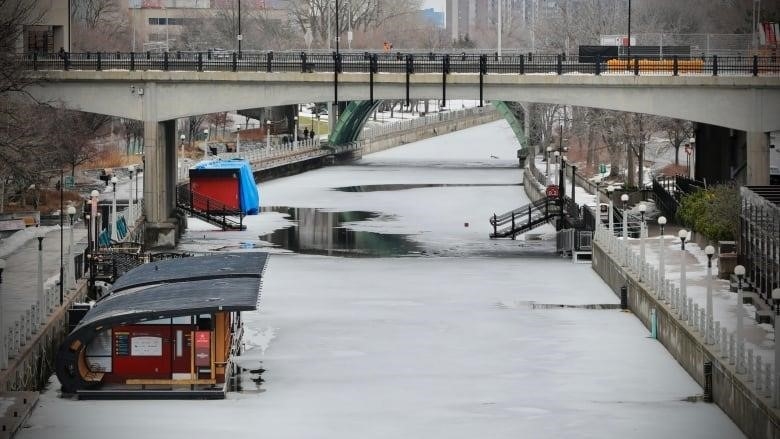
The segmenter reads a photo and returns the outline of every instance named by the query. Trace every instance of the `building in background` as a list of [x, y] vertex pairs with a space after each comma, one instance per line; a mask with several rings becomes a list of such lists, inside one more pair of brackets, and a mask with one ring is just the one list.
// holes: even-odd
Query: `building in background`
[[420, 11], [421, 16], [425, 22], [435, 26], [439, 28], [445, 28], [445, 21], [444, 12], [434, 10], [433, 8], [428, 8]]
[[56, 53], [61, 48], [70, 51], [70, 27], [68, 6], [70, 2], [63, 0], [39, 0], [34, 2], [34, 8], [30, 18], [31, 22], [23, 26], [23, 31], [17, 45], [17, 52]]
[[521, 17], [522, 24], [526, 24], [526, 17], [531, 17], [531, 8], [536, 0], [447, 0], [446, 7], [446, 28], [451, 39], [456, 40], [467, 35], [471, 36], [495, 30], [498, 17], [498, 2], [501, 2], [502, 22], [507, 23], [510, 16]]

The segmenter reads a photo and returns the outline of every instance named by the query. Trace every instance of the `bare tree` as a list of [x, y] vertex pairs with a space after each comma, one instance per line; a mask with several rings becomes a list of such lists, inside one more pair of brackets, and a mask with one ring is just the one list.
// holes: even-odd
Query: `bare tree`
[[670, 147], [674, 149], [674, 163], [679, 166], [679, 150], [681, 145], [687, 142], [693, 135], [693, 122], [678, 119], [668, 118], [661, 118], [659, 122], [659, 127], [665, 134], [666, 138], [669, 143]]

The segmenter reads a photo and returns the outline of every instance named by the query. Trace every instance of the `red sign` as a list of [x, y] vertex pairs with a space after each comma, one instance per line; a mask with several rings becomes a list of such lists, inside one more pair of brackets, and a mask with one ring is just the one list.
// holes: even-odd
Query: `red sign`
[[557, 185], [549, 185], [546, 189], [546, 193], [547, 197], [551, 198], [555, 198], [559, 197], [559, 189]]
[[195, 366], [210, 366], [210, 350], [210, 331], [195, 331]]

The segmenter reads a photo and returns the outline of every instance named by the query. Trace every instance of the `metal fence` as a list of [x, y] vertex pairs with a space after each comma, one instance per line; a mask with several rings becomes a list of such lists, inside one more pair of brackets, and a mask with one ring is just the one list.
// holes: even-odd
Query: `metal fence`
[[406, 53], [338, 53], [326, 54], [299, 52], [231, 53], [226, 57], [217, 57], [201, 52], [165, 52], [161, 53], [143, 52], [121, 52], [47, 54], [31, 53], [19, 55], [18, 61], [26, 70], [119, 70], [268, 72], [334, 72], [387, 73], [425, 73], [520, 74], [565, 74], [679, 76], [704, 75], [719, 76], [780, 76], [780, 59], [776, 56], [722, 56], [714, 55], [665, 57], [661, 55], [622, 56], [612, 59], [589, 56], [585, 57], [563, 54], [508, 53], [500, 56], [470, 53], [430, 53], [426, 54]]
[[771, 305], [773, 289], [780, 288], [780, 186], [751, 186], [741, 188], [741, 199], [740, 228], [738, 237], [739, 259], [746, 269], [746, 277], [764, 302]]
[[667, 278], [665, 272], [643, 258], [641, 250], [637, 252], [626, 240], [617, 237], [601, 224], [597, 222], [597, 226], [594, 236], [594, 241], [627, 272], [638, 278], [650, 295], [670, 308], [673, 315], [693, 331], [698, 332], [712, 351], [729, 364], [735, 365], [736, 372], [744, 381], [745, 388], [756, 396], [771, 399], [777, 391], [773, 381], [773, 367], [770, 359], [764, 359], [760, 355], [754, 356], [753, 349], [747, 349], [743, 340], [737, 344], [735, 333], [730, 331], [711, 315], [707, 314], [705, 306], [701, 306], [686, 294], [686, 290]]

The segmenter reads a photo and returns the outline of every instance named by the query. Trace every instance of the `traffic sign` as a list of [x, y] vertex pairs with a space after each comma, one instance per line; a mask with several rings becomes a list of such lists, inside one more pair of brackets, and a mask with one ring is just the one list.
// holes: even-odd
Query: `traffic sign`
[[548, 185], [546, 189], [546, 194], [548, 198], [555, 198], [559, 197], [559, 189], [557, 185]]

